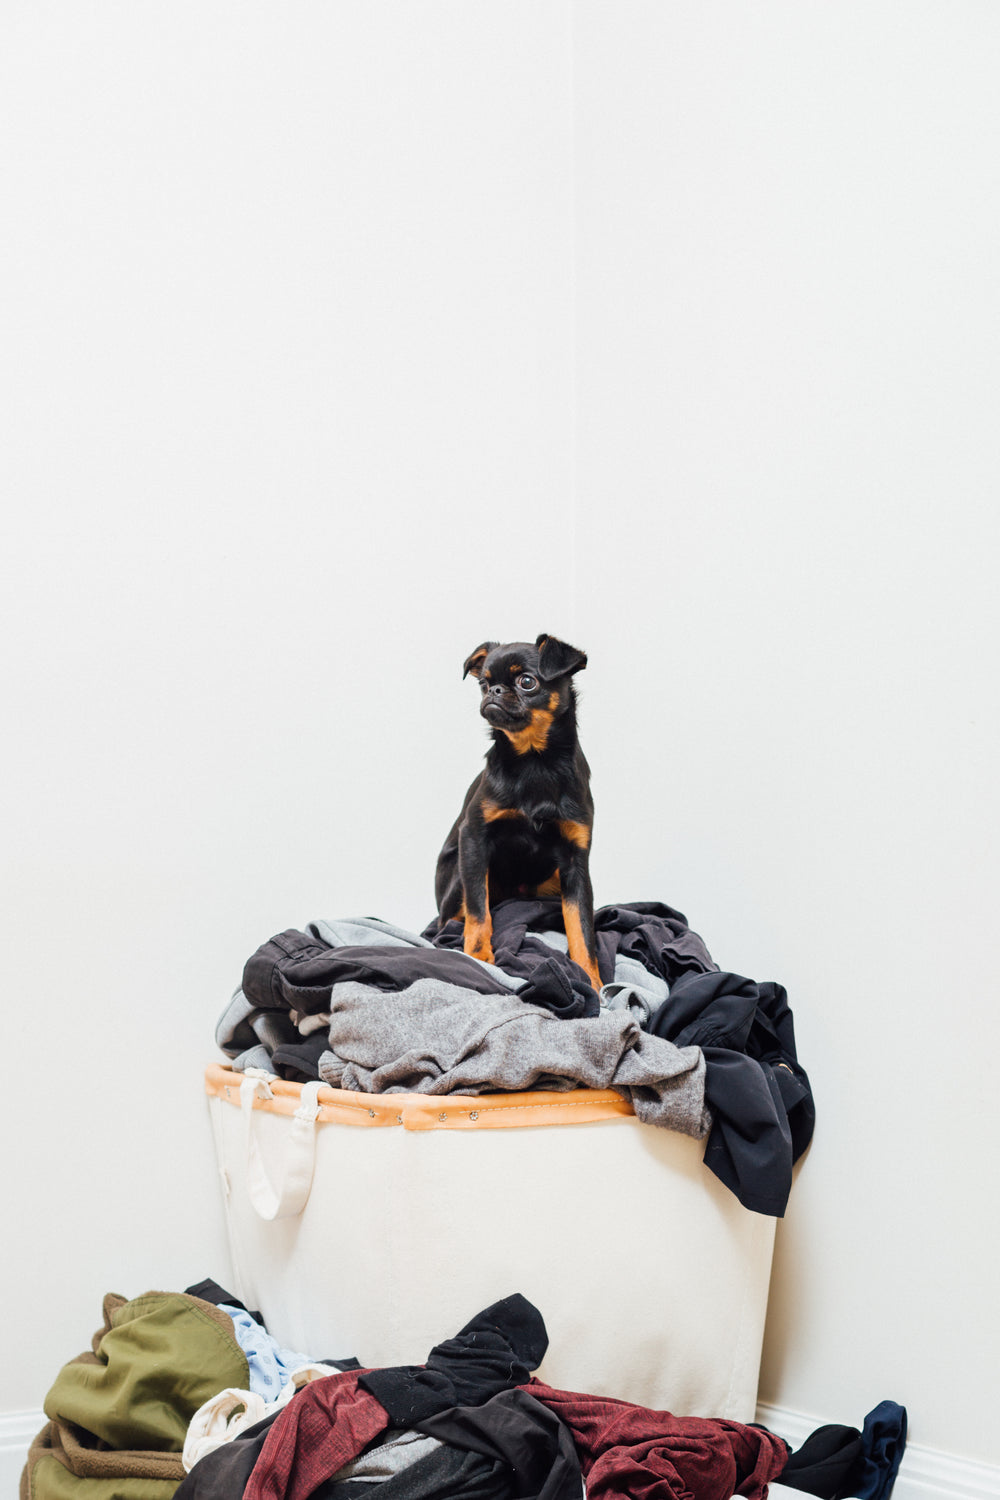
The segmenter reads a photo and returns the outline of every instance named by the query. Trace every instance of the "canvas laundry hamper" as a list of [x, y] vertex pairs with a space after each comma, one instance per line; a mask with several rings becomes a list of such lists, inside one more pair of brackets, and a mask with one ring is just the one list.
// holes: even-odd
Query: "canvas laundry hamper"
[[367, 1367], [424, 1362], [429, 1351], [493, 1301], [519, 1291], [540, 1309], [550, 1346], [537, 1374], [553, 1386], [615, 1397], [679, 1414], [754, 1420], [775, 1220], [749, 1211], [702, 1165], [703, 1142], [637, 1121], [629, 1104], [613, 1090], [481, 1095], [364, 1094], [243, 1074], [212, 1064], [205, 1075], [226, 1209], [236, 1292], [283, 1345], [316, 1358], [357, 1357]]

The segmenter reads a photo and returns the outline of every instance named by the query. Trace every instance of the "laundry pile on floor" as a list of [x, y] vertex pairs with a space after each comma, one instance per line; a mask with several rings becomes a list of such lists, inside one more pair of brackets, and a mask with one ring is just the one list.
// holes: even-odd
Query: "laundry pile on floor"
[[787, 1203], [793, 1165], [811, 1140], [815, 1117], [810, 1083], [796, 1056], [792, 1015], [783, 986], [721, 971], [682, 913], [656, 901], [601, 907], [595, 914], [600, 992], [569, 957], [558, 900], [521, 899], [500, 902], [492, 912], [493, 965], [463, 953], [463, 927], [457, 920], [414, 934], [377, 918], [313, 922], [270, 938], [246, 962], [241, 984], [218, 1022], [216, 1041], [238, 1071], [255, 1066], [292, 1081], [320, 1080], [336, 1088], [376, 1093], [474, 1094], [521, 1090], [615, 1089], [630, 1101], [639, 1120], [706, 1139], [704, 1162], [749, 1210], [780, 1217]]
[[150, 1292], [131, 1301], [109, 1294], [92, 1348], [62, 1368], [44, 1402], [48, 1423], [31, 1447], [21, 1486], [21, 1500], [347, 1500], [576, 1500], [626, 1500], [641, 1494], [648, 1500], [729, 1500], [733, 1495], [762, 1500], [772, 1480], [830, 1500], [843, 1496], [887, 1500], [905, 1442], [905, 1410], [883, 1402], [863, 1429], [822, 1427], [793, 1455], [784, 1441], [762, 1428], [728, 1420], [678, 1417], [611, 1398], [556, 1390], [532, 1377], [549, 1344], [540, 1312], [519, 1293], [493, 1304], [429, 1352], [425, 1365], [365, 1370], [356, 1358], [319, 1360], [280, 1347], [253, 1312], [210, 1279], [182, 1293]]

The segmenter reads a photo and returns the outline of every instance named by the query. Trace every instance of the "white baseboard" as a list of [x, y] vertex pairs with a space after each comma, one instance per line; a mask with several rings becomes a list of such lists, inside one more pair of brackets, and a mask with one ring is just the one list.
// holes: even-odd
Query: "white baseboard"
[[26, 1461], [28, 1449], [33, 1439], [46, 1424], [47, 1419], [41, 1410], [0, 1413], [0, 1495], [6, 1500], [13, 1500], [18, 1494], [20, 1476]]
[[[988, 1465], [909, 1443], [906, 1447], [892, 1494], [892, 1500], [1000, 1500], [1000, 1466]], [[755, 1419], [797, 1448], [810, 1433], [831, 1419], [793, 1411], [786, 1408], [760, 1404]], [[772, 1485], [769, 1493], [777, 1500], [802, 1500], [802, 1493], [786, 1486]]]
[[[1000, 1466], [988, 1465], [907, 1443], [891, 1500], [1000, 1500]], [[0, 1414], [0, 1497], [15, 1497], [30, 1443], [47, 1421], [42, 1411], [20, 1411]], [[781, 1407], [760, 1404], [755, 1419], [797, 1448], [812, 1431], [829, 1420]], [[772, 1485], [769, 1492], [773, 1500], [803, 1500], [802, 1492], [783, 1485]]]

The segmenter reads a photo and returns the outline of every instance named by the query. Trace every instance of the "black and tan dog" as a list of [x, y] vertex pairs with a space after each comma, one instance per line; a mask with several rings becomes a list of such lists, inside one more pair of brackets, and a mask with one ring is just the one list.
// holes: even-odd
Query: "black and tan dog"
[[480, 713], [491, 727], [493, 743], [486, 756], [485, 768], [468, 790], [461, 812], [438, 858], [435, 886], [440, 925], [455, 917], [464, 922], [464, 952], [493, 963], [491, 905], [512, 897], [560, 897], [570, 956], [586, 972], [595, 988], [602, 986], [597, 967], [589, 861], [593, 816], [588, 767], [577, 737], [573, 675], [588, 664], [585, 653], [553, 637], [540, 634], [535, 644], [483, 642], [466, 660], [463, 674], [477, 677], [481, 691]]

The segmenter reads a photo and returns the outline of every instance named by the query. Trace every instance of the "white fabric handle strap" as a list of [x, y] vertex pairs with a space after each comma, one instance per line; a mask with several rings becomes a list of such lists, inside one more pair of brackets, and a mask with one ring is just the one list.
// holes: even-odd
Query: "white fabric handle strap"
[[252, 1205], [260, 1218], [268, 1221], [300, 1215], [308, 1200], [314, 1171], [316, 1123], [319, 1112], [318, 1094], [321, 1084], [315, 1080], [302, 1085], [300, 1105], [292, 1117], [286, 1142], [282, 1179], [277, 1189], [272, 1183], [262, 1158], [254, 1133], [254, 1101], [257, 1097], [268, 1099], [274, 1097], [268, 1083], [276, 1076], [259, 1069], [248, 1069], [240, 1086], [240, 1100], [245, 1130], [247, 1191]]

